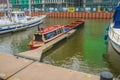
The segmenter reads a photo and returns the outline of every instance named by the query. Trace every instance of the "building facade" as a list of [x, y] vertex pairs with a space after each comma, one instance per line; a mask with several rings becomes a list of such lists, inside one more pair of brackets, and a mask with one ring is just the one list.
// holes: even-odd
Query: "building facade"
[[[72, 8], [76, 10], [73, 11], [114, 11], [114, 10], [117, 5], [119, 1], [120, 0], [30, 0], [31, 1], [32, 11], [68, 11], [66, 10], [72, 7]], [[19, 10], [23, 10], [28, 11], [29, 5], [29, 0], [11, 0], [10, 1], [12, 5], [13, 9]]]

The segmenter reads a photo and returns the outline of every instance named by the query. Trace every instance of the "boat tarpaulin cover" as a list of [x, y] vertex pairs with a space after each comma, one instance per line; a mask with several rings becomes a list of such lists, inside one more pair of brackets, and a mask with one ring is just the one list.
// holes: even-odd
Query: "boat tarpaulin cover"
[[113, 17], [113, 20], [115, 24], [114, 23], [114, 28], [120, 28], [120, 3], [116, 8], [116, 10]]

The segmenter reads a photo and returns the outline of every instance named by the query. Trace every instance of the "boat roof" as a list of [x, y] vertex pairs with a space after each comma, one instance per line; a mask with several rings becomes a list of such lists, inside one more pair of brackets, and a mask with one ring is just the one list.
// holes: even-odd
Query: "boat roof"
[[43, 34], [49, 33], [53, 31], [63, 27], [63, 25], [53, 25], [43, 28], [40, 29], [42, 30], [38, 31]]

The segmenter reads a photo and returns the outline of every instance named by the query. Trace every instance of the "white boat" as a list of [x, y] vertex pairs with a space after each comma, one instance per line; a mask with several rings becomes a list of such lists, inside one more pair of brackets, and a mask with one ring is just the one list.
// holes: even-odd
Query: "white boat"
[[12, 12], [8, 15], [11, 15], [9, 17], [7, 16], [1, 17], [0, 22], [0, 34], [7, 33], [7, 32], [16, 31], [30, 27], [37, 25], [41, 23], [45, 20], [46, 16], [47, 15], [42, 15], [39, 17], [35, 16], [35, 17], [26, 16], [24, 12], [20, 11], [15, 11], [17, 12]]
[[30, 16], [26, 16], [25, 14], [26, 13], [22, 11], [18, 11], [10, 12], [9, 5], [9, 0], [7, 0], [8, 8], [8, 14], [3, 17], [0, 17], [0, 34], [3, 34], [4, 33], [16, 31], [28, 28], [34, 26], [35, 26], [41, 23], [45, 20], [46, 16], [47, 15], [42, 15], [38, 17], [36, 16], [31, 17], [31, 5], [31, 0], [29, 0], [29, 14]]
[[114, 13], [113, 19], [110, 23], [108, 34], [110, 41], [110, 42], [115, 50], [120, 53], [120, 3], [117, 7], [115, 12]]

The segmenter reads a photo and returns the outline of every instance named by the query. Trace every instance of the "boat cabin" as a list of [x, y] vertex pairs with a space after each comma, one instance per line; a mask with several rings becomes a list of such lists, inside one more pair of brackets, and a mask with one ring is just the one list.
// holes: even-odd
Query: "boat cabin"
[[35, 33], [34, 36], [33, 40], [31, 41], [29, 45], [30, 45], [30, 49], [34, 49], [41, 46], [46, 43], [56, 38], [65, 33], [64, 28], [64, 26], [60, 25], [51, 25], [53, 26], [49, 26], [45, 28], [41, 28], [38, 32]]
[[42, 34], [36, 33], [34, 35], [34, 38], [35, 36], [34, 40], [37, 41], [43, 42]]
[[17, 12], [11, 12], [11, 18], [13, 22], [18, 23], [24, 23], [28, 20], [27, 19], [24, 12], [20, 11], [22, 12], [18, 11], [20, 12], [15, 11]]

